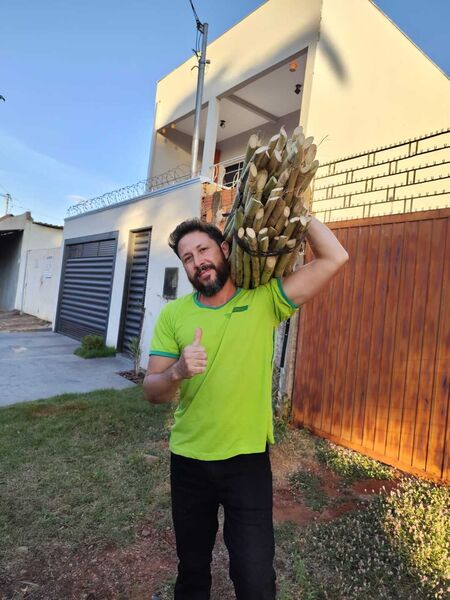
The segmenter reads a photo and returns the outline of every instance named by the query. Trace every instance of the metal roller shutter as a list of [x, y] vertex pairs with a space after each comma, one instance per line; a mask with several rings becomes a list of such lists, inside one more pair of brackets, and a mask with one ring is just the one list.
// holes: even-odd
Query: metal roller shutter
[[67, 241], [65, 250], [57, 319], [56, 331], [74, 338], [79, 339], [88, 334], [93, 334], [106, 336], [114, 270], [117, 242], [117, 232], [106, 234], [104, 239], [98, 236]]
[[129, 352], [129, 345], [132, 338], [136, 337], [140, 337], [144, 313], [144, 308], [151, 234], [151, 230], [143, 230], [130, 233], [129, 255], [122, 321], [121, 334], [121, 342], [120, 346], [122, 351]]

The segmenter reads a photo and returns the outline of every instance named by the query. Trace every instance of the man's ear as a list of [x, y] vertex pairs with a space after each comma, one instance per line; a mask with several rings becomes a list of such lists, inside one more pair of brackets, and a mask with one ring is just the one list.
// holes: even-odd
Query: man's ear
[[221, 248], [224, 254], [227, 259], [229, 258], [230, 251], [228, 242], [225, 241], [221, 243]]

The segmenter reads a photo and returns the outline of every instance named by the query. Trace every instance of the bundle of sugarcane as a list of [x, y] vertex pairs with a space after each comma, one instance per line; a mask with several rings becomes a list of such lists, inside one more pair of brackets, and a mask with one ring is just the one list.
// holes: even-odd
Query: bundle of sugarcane
[[256, 134], [250, 137], [247, 147], [241, 176], [232, 208], [224, 228], [224, 237], [231, 245], [232, 250], [230, 256], [231, 274], [236, 286], [248, 289], [267, 283], [272, 277], [277, 277], [290, 273], [295, 265], [299, 250], [304, 240], [311, 218], [305, 198], [308, 194], [308, 188], [319, 165], [315, 157], [317, 148], [311, 136], [306, 138], [301, 127], [297, 127], [289, 140], [283, 126], [278, 134], [273, 136], [266, 145], [262, 145]]

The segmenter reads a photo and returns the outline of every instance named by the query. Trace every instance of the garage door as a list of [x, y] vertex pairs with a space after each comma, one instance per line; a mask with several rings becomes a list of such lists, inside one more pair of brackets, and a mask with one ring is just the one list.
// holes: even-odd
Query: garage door
[[96, 334], [106, 337], [117, 244], [117, 231], [106, 234], [84, 238], [79, 238], [66, 241], [63, 263], [62, 277], [57, 318], [56, 331], [74, 338], [79, 339], [88, 334]]

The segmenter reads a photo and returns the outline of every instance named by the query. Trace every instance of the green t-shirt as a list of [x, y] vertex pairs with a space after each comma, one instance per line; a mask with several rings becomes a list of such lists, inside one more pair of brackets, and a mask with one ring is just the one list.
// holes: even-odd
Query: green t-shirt
[[173, 453], [183, 456], [203, 460], [222, 460], [241, 454], [264, 452], [266, 441], [273, 442], [271, 389], [275, 331], [281, 321], [290, 317], [298, 307], [287, 298], [282, 288], [281, 279], [272, 279], [269, 283], [252, 290], [237, 289], [235, 295], [224, 305], [217, 307], [208, 307], [199, 302], [197, 293], [182, 297], [166, 305], [158, 317], [150, 349], [150, 354], [178, 358], [184, 347], [193, 343], [196, 329], [200, 327], [203, 331], [201, 342], [207, 353], [207, 370], [181, 382], [180, 401], [175, 413], [175, 422], [171, 432], [170, 448]]

